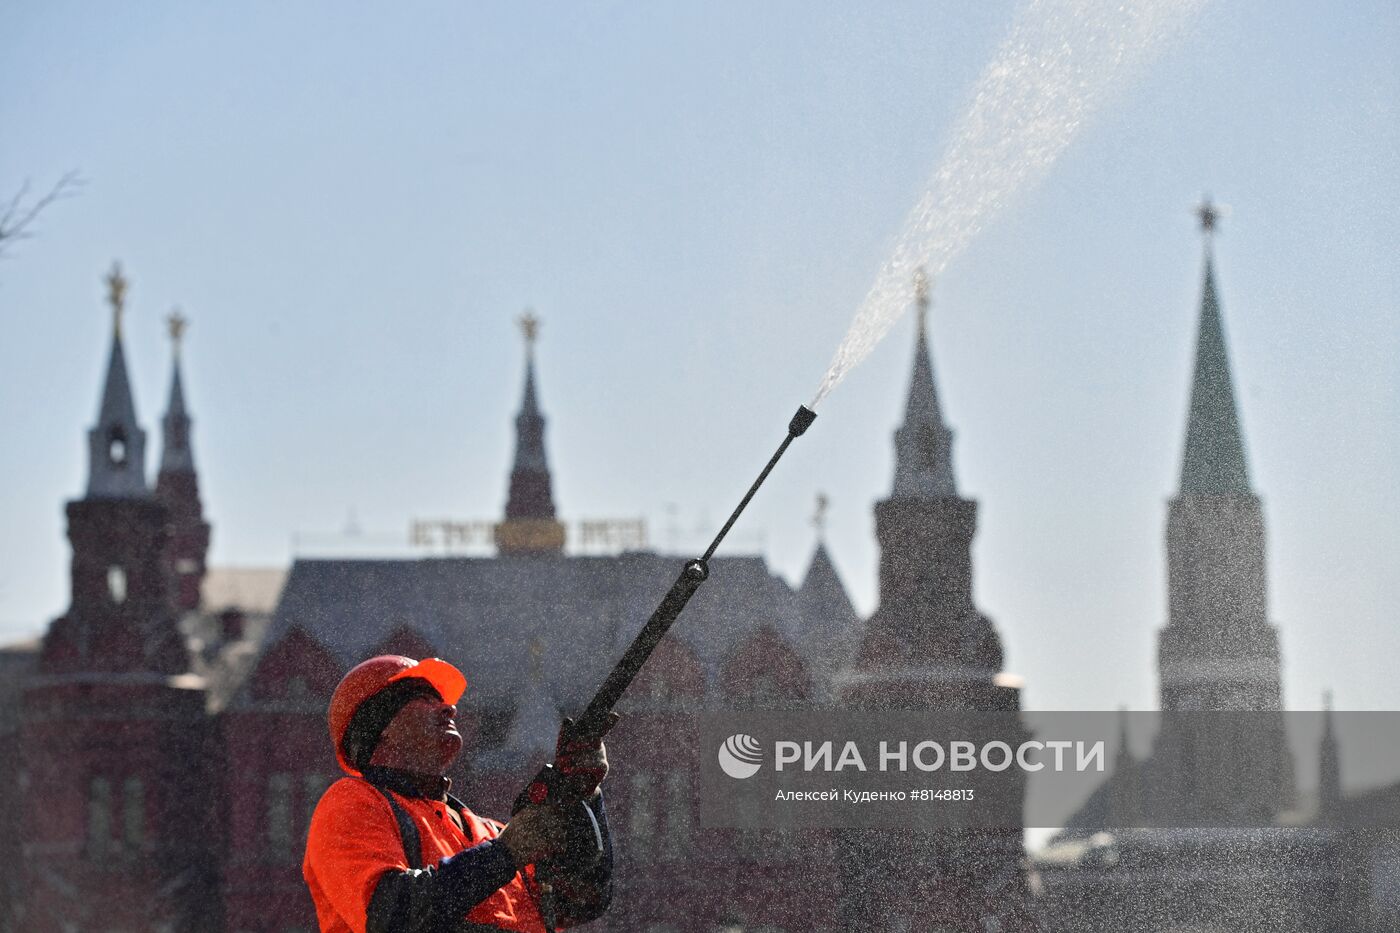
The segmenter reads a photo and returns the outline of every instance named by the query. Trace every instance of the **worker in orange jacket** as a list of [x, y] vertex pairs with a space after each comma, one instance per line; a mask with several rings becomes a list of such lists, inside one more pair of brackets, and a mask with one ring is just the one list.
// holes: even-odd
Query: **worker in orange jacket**
[[[555, 764], [585, 796], [574, 808], [527, 807], [505, 824], [478, 816], [448, 792], [451, 781], [444, 775], [464, 745], [455, 723], [456, 704], [466, 688], [465, 676], [445, 660], [379, 656], [361, 663], [345, 675], [333, 695], [327, 717], [338, 762], [347, 775], [326, 790], [311, 819], [303, 868], [323, 933], [413, 933], [423, 931], [544, 933], [548, 927], [576, 925], [601, 915], [611, 898], [612, 851], [599, 784], [608, 768], [603, 744], [559, 743]], [[597, 847], [575, 845], [580, 816]], [[549, 859], [548, 882], [536, 877], [535, 864]]]

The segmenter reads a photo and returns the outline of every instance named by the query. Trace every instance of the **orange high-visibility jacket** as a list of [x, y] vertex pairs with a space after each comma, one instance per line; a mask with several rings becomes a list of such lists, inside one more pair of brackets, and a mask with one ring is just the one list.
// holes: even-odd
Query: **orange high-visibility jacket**
[[[495, 841], [504, 824], [480, 817], [452, 797], [445, 801], [420, 795], [401, 784], [381, 782], [346, 777], [333, 784], [318, 803], [309, 828], [303, 874], [310, 889], [322, 933], [373, 933], [384, 930], [437, 929], [444, 920], [512, 931], [543, 933], [544, 927], [538, 904], [539, 890], [530, 867], [519, 873], [507, 849]], [[412, 820], [420, 840], [420, 868], [411, 867], [404, 849], [404, 836], [386, 790]], [[454, 808], [463, 822], [460, 829], [448, 811]], [[595, 880], [610, 888], [606, 874]]]

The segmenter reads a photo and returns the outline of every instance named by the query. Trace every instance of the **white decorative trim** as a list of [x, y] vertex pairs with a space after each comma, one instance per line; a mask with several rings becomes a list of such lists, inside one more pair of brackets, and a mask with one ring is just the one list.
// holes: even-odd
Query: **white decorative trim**
[[1272, 659], [1256, 658], [1206, 658], [1187, 660], [1175, 660], [1162, 664], [1161, 675], [1163, 684], [1177, 685], [1210, 682], [1243, 682], [1269, 684], [1277, 684], [1279, 680], [1278, 663]]

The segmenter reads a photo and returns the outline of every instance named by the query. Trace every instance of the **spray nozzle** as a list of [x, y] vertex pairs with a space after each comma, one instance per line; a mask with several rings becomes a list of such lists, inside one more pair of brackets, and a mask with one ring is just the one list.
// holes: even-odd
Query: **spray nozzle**
[[789, 423], [788, 432], [792, 437], [799, 437], [810, 427], [817, 417], [816, 413], [804, 405], [799, 407]]

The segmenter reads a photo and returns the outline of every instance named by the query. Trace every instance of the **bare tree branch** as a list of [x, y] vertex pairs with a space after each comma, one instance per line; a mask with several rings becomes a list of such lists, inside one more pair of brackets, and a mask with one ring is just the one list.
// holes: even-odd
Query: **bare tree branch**
[[77, 171], [69, 171], [45, 194], [31, 203], [27, 203], [30, 190], [30, 182], [26, 180], [15, 195], [0, 211], [0, 258], [4, 257], [6, 251], [14, 242], [32, 237], [34, 233], [32, 226], [37, 217], [55, 201], [76, 194], [85, 183]]

